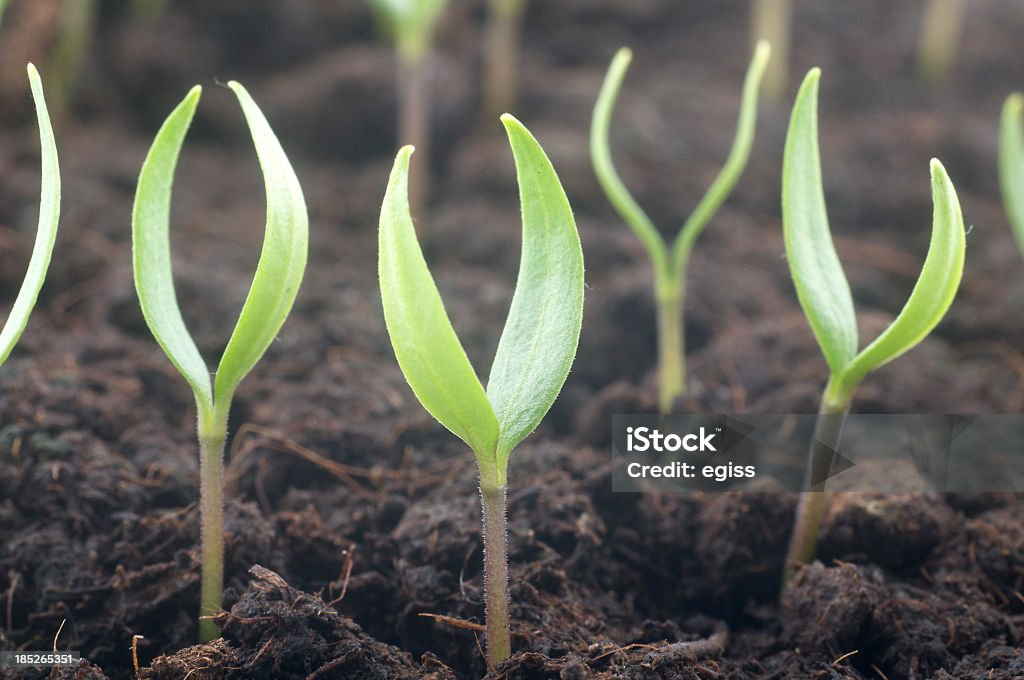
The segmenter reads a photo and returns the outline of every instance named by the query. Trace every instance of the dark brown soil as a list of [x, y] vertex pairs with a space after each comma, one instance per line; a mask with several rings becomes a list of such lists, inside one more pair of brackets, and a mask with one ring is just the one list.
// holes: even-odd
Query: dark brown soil
[[[475, 678], [484, 676], [479, 512], [473, 459], [415, 402], [391, 355], [375, 286], [376, 217], [393, 154], [393, 63], [362, 1], [179, 1], [158, 19], [140, 23], [119, 3], [103, 2], [98, 32], [59, 135], [64, 182], [62, 230], [46, 288], [27, 332], [0, 376], [0, 649], [74, 649], [88, 660], [52, 678], [133, 678], [133, 635], [143, 678]], [[510, 542], [514, 657], [489, 676], [497, 679], [696, 678], [1010, 679], [1024, 677], [1024, 507], [1015, 496], [839, 495], [824, 523], [819, 563], [804, 569], [780, 603], [775, 599], [795, 498], [790, 496], [617, 494], [611, 492], [610, 415], [653, 409], [654, 328], [649, 269], [640, 246], [611, 211], [591, 173], [586, 143], [590, 111], [610, 56], [623, 43], [637, 51], [616, 117], [614, 141], [620, 171], [658, 224], [677, 226], [715, 174], [730, 145], [746, 51], [746, 1], [564, 0], [530, 3], [518, 114], [549, 151], [576, 211], [587, 259], [588, 299], [581, 351], [565, 390], [539, 432], [514, 453], [510, 474]], [[832, 223], [867, 338], [878, 332], [905, 300], [923, 258], [931, 222], [927, 160], [939, 156], [954, 179], [971, 229], [965, 283], [950, 316], [927, 342], [864, 382], [855, 407], [864, 412], [1019, 412], [1024, 404], [1024, 271], [999, 203], [995, 158], [998, 111], [1005, 94], [1024, 85], [1019, 7], [995, 0], [974, 0], [953, 78], [938, 88], [918, 83], [912, 66], [918, 3], [798, 3], [790, 93], [806, 67], [822, 66], [821, 142]], [[181, 308], [211, 365], [224, 347], [257, 259], [264, 216], [262, 181], [236, 105], [216, 81], [244, 81], [274, 124], [303, 182], [311, 218], [310, 266], [293, 315], [234, 402], [228, 469], [226, 611], [215, 617], [223, 638], [196, 647], [198, 598], [197, 460], [191, 395], [144, 327], [131, 284], [129, 224], [135, 177], [159, 121], [195, 81], [208, 86], [178, 172], [172, 228]], [[693, 254], [687, 302], [690, 392], [683, 407], [699, 411], [812, 412], [825, 379], [825, 366], [797, 306], [784, 262], [778, 204], [781, 149], [789, 97], [763, 104], [751, 166]], [[438, 38], [433, 196], [420, 236], [451, 315], [476, 366], [488, 366], [516, 279], [519, 230], [512, 161], [496, 121], [477, 123], [479, 3], [456, 3]], [[27, 57], [44, 66], [56, 0], [11, 6], [0, 31], [0, 121], [0, 299], [11, 300], [30, 250], [38, 190], [38, 150], [21, 69]]]

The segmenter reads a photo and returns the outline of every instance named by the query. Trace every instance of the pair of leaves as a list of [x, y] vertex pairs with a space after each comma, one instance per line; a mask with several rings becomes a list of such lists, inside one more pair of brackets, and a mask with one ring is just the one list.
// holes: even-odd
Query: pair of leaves
[[155, 138], [142, 169], [135, 198], [132, 225], [134, 279], [143, 315], [157, 342], [190, 385], [205, 416], [228, 405], [238, 384], [260, 359], [276, 335], [290, 311], [304, 272], [308, 247], [308, 218], [301, 188], [282, 147], [259, 108], [241, 85], [230, 81], [246, 118], [264, 177], [267, 205], [266, 230], [259, 263], [243, 309], [219, 364], [213, 385], [207, 366], [184, 323], [174, 289], [169, 233], [169, 215], [174, 173], [180, 151], [200, 97], [201, 88], [196, 85], [168, 117]]
[[674, 289], [659, 292], [676, 297], [686, 263], [694, 243], [736, 184], [748, 161], [755, 129], [759, 88], [770, 56], [770, 47], [766, 41], [759, 41], [745, 77], [736, 134], [726, 162], [716, 178], [682, 227], [670, 248], [653, 223], [630, 193], [616, 171], [611, 157], [609, 131], [614, 106], [633, 53], [627, 48], [620, 49], [614, 58], [607, 74], [593, 112], [590, 140], [592, 161], [600, 184], [612, 205], [644, 245], [653, 262], [660, 285], [666, 285]]
[[369, 0], [371, 7], [386, 24], [393, 33], [399, 50], [406, 58], [413, 60], [422, 59], [429, 45], [433, 31], [450, 0]]
[[61, 190], [58, 158], [55, 140], [47, 109], [40, 77], [35, 67], [31, 63], [26, 67], [37, 115], [41, 147], [41, 181], [40, 204], [37, 232], [27, 272], [10, 313], [0, 332], [0, 366], [4, 363], [23, 332], [36, 302], [47, 272], [55, 242], [58, 228]]
[[1015, 93], [1008, 97], [1002, 110], [999, 152], [999, 173], [1004, 205], [1019, 248], [1024, 252], [1024, 93]]
[[485, 392], [452, 326], [419, 245], [408, 207], [408, 172], [412, 147], [403, 147], [397, 156], [382, 207], [379, 237], [379, 274], [385, 320], [399, 365], [417, 398], [434, 417], [471, 447], [478, 459], [482, 482], [492, 488], [504, 486], [508, 456], [514, 447], [537, 427], [561, 390], [576, 353], [581, 326], [583, 299], [583, 260], [581, 246], [570, 205], [552, 165], [536, 140], [520, 122], [508, 114], [502, 116], [516, 163], [523, 222], [523, 248], [516, 288]]
[[784, 153], [782, 204], [785, 246], [790, 269], [801, 305], [830, 368], [830, 385], [842, 407], [847, 406], [853, 390], [866, 374], [909, 350], [925, 338], [945, 314], [954, 299], [962, 276], [965, 253], [965, 232], [959, 203], [954, 187], [941, 163], [934, 159], [930, 162], [934, 211], [932, 235], [927, 256], [920, 275], [902, 311], [883, 333], [859, 353], [857, 325], [850, 288], [832, 242], [823, 192], [818, 141], [817, 101], [820, 70], [812, 69], [803, 82], [794, 105]]

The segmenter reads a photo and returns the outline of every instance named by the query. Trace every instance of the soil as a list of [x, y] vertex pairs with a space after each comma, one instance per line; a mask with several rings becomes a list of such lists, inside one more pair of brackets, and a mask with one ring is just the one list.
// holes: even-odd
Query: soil
[[[0, 649], [79, 649], [81, 666], [52, 673], [0, 671], [11, 678], [483, 678], [479, 505], [472, 457], [415, 402], [391, 355], [375, 286], [376, 218], [394, 151], [394, 65], [363, 2], [179, 1], [157, 19], [139, 20], [124, 3], [102, 2], [97, 32], [59, 135], [64, 184], [62, 231], [39, 307], [0, 380]], [[823, 525], [819, 562], [803, 569], [780, 603], [776, 593], [795, 497], [777, 494], [623, 494], [610, 491], [610, 415], [653, 410], [654, 325], [649, 266], [639, 245], [610, 209], [591, 173], [586, 142], [591, 108], [613, 49], [627, 43], [637, 51], [616, 116], [613, 144], [620, 171], [656, 222], [674, 229], [713, 178], [730, 145], [746, 53], [746, 1], [530, 2], [525, 24], [520, 116], [546, 147], [574, 205], [587, 259], [587, 306], [580, 354], [562, 395], [538, 433], [517, 449], [510, 470], [510, 543], [514, 656], [487, 676], [496, 679], [699, 678], [1004, 679], [1024, 677], [1024, 507], [1016, 496], [838, 495]], [[918, 3], [797, 3], [791, 93], [806, 68], [822, 66], [821, 142], [830, 215], [867, 339], [884, 327], [908, 295], [927, 246], [931, 218], [927, 160], [942, 158], [957, 187], [971, 231], [965, 284], [947, 320], [921, 346], [863, 382], [854, 407], [861, 412], [1019, 412], [1024, 406], [1024, 267], [1002, 213], [996, 174], [997, 123], [1002, 97], [1024, 84], [1019, 8], [996, 0], [973, 1], [954, 72], [940, 87], [919, 83], [912, 68]], [[243, 384], [233, 407], [227, 471], [226, 610], [214, 616], [223, 638], [198, 647], [198, 470], [192, 396], [149, 335], [138, 309], [130, 271], [130, 209], [138, 168], [159, 121], [194, 82], [208, 86], [178, 171], [172, 228], [179, 301], [203, 354], [214, 364], [244, 298], [259, 251], [265, 209], [259, 170], [233, 97], [214, 83], [231, 78], [245, 82], [274, 125], [301, 178], [312, 218], [309, 269], [293, 313], [267, 356]], [[750, 167], [692, 255], [687, 294], [688, 411], [813, 413], [827, 370], [797, 305], [783, 257], [778, 199], [781, 150], [790, 101], [763, 103]], [[450, 313], [475, 366], [488, 366], [510, 299], [518, 261], [519, 224], [512, 161], [496, 121], [477, 121], [481, 3], [455, 3], [438, 36], [432, 197], [419, 234]], [[0, 43], [4, 100], [0, 113], [0, 299], [12, 299], [30, 250], [38, 190], [38, 150], [20, 65], [30, 57], [42, 65], [54, 32], [55, 0], [34, 0], [8, 9]]]

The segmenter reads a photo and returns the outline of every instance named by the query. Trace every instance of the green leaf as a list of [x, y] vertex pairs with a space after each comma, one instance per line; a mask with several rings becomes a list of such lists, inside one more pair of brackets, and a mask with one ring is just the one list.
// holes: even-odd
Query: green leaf
[[5, 362], [25, 328], [46, 276], [58, 229], [61, 185], [56, 145], [47, 109], [40, 77], [32, 63], [27, 65], [28, 76], [37, 114], [41, 147], [41, 180], [40, 205], [37, 232], [27, 272], [8, 318], [0, 332], [0, 366]]
[[999, 175], [1004, 205], [1019, 248], [1024, 252], [1024, 93], [1014, 93], [1007, 98], [1002, 110], [999, 152]]
[[260, 110], [240, 83], [232, 81], [227, 84], [236, 94], [248, 123], [264, 178], [267, 204], [267, 217], [263, 247], [253, 282], [235, 328], [222, 357], [216, 374], [215, 401], [230, 399], [238, 384], [260, 359], [275, 337], [289, 314], [303, 277], [308, 253], [308, 216], [300, 184], [288, 159], [277, 138]]
[[959, 202], [953, 185], [941, 163], [933, 158], [931, 162], [931, 176], [934, 210], [932, 235], [928, 253], [920, 275], [907, 302], [897, 317], [877, 339], [860, 352], [839, 377], [840, 383], [852, 388], [869, 372], [899, 356], [915, 346], [928, 335], [943, 317], [952, 303], [961, 281], [965, 256], [965, 230]]
[[831, 238], [822, 185], [818, 140], [817, 103], [820, 69], [812, 69], [805, 78], [795, 101], [785, 145], [782, 182], [782, 208], [785, 248], [790, 269], [800, 303], [820, 347], [833, 374], [840, 373], [854, 357], [858, 347], [856, 318], [850, 289]]
[[143, 315], [158, 344], [189, 384], [202, 408], [213, 409], [213, 396], [208, 368], [186, 327], [177, 301], [173, 279], [169, 232], [169, 215], [174, 173], [180, 151], [201, 94], [201, 87], [195, 86], [167, 118], [157, 134], [142, 167], [135, 197], [132, 220], [133, 266], [135, 285]]
[[499, 423], [498, 462], [503, 475], [509, 453], [524, 438], [536, 428], [560, 392], [576, 354], [582, 321], [584, 286], [583, 258], [580, 241], [570, 205], [555, 171], [541, 147], [527, 129], [512, 116], [505, 113], [502, 117], [514, 155], [521, 198], [523, 229], [522, 258], [515, 292], [489, 377], [487, 395]]
[[398, 152], [381, 211], [379, 237], [379, 275], [385, 321], [398, 362], [413, 392], [429, 413], [471, 447], [478, 459], [482, 476], [496, 484], [499, 478], [496, 455], [498, 423], [482, 386], [455, 333], [420, 248], [409, 211], [408, 196], [409, 160], [414, 148], [406, 146]]

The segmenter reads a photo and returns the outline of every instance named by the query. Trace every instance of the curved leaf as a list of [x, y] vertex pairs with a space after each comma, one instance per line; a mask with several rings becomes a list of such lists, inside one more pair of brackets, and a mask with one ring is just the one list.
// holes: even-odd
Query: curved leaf
[[292, 167], [276, 136], [260, 110], [240, 83], [232, 81], [227, 84], [235, 93], [240, 103], [250, 130], [264, 177], [267, 205], [266, 229], [260, 258], [251, 287], [237, 323], [219, 364], [215, 382], [215, 401], [229, 399], [238, 384], [260, 359], [276, 336], [291, 310], [305, 271], [308, 248], [308, 217], [301, 187]]
[[419, 245], [409, 210], [408, 197], [409, 163], [413, 148], [406, 145], [397, 155], [382, 206], [379, 235], [379, 275], [385, 321], [398, 363], [415, 395], [426, 409], [442, 424], [470, 446], [478, 458], [482, 476], [496, 483], [498, 476], [495, 454], [498, 438], [498, 423], [483, 388], [458, 339], [448, 317]]
[[831, 238], [822, 184], [818, 143], [817, 100], [820, 71], [813, 68], [805, 78], [795, 101], [785, 145], [782, 184], [782, 208], [785, 248], [789, 266], [800, 303], [833, 375], [841, 372], [853, 358], [857, 350], [857, 328], [851, 292]]
[[962, 215], [955, 189], [944, 168], [938, 160], [932, 159], [931, 164], [931, 176], [934, 211], [932, 235], [928, 253], [919, 278], [906, 304], [897, 317], [877, 339], [860, 352], [840, 376], [840, 382], [849, 388], [856, 385], [867, 373], [908, 351], [925, 338], [943, 317], [954, 299], [962, 277], [965, 255], [965, 233]]
[[201, 94], [201, 87], [195, 86], [167, 118], [154, 139], [140, 173], [133, 209], [132, 222], [133, 268], [135, 286], [144, 318], [158, 344], [190, 385], [201, 407], [209, 409], [213, 407], [213, 396], [208, 369], [184, 323], [175, 293], [169, 237], [169, 215], [174, 173], [183, 141], [191, 122]]
[[508, 456], [514, 446], [534, 430], [550, 408], [562, 387], [575, 357], [581, 328], [584, 287], [583, 254], [571, 208], [555, 171], [541, 147], [527, 129], [512, 116], [505, 114], [501, 118], [506, 128], [515, 159], [522, 206], [523, 240], [521, 263], [515, 292], [489, 377], [487, 395], [499, 423], [498, 461], [503, 477]]
[[0, 332], [0, 366], [4, 363], [23, 332], [45, 279], [56, 238], [59, 220], [61, 186], [56, 143], [49, 118], [39, 73], [31, 63], [26, 67], [37, 115], [41, 148], [41, 182], [39, 215], [36, 237], [27, 271], [10, 313]]
[[999, 152], [999, 174], [1004, 205], [1019, 248], [1024, 252], [1024, 93], [1015, 93], [1008, 97], [1002, 110]]

